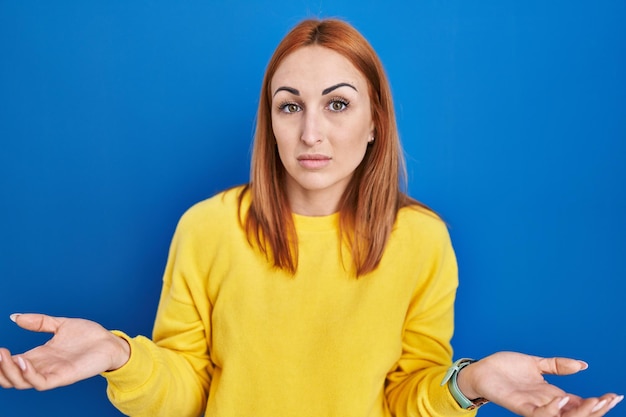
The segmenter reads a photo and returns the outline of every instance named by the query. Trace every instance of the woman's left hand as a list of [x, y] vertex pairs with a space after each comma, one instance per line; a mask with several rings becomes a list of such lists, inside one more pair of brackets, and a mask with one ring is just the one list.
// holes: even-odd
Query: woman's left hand
[[548, 383], [544, 378], [544, 374], [561, 375], [568, 375], [576, 373], [587, 368], [587, 364], [582, 361], [566, 358], [545, 358], [512, 352], [498, 352], [466, 367], [458, 374], [458, 386], [468, 399], [483, 397], [523, 417], [599, 417], [604, 415], [625, 397], [610, 392], [599, 397], [583, 398], [566, 392], [554, 385]]

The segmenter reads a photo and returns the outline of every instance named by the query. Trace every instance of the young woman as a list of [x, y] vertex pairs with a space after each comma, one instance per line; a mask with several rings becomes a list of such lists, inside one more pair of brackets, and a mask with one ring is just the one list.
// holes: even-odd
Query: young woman
[[15, 356], [0, 348], [0, 384], [4, 387], [50, 389], [99, 374], [107, 378], [109, 399], [123, 412], [132, 416], [372, 416], [467, 416], [488, 400], [526, 417], [595, 417], [603, 415], [624, 398], [614, 394], [584, 400], [545, 382], [542, 374], [572, 374], [586, 367], [585, 362], [564, 358], [542, 358], [502, 351], [478, 361], [462, 359], [452, 364], [453, 305], [458, 280], [455, 258], [445, 225], [432, 211], [407, 196], [402, 190], [404, 168], [389, 86], [377, 56], [366, 40], [351, 26], [339, 20], [304, 20], [281, 41], [268, 66], [262, 87], [255, 138], [250, 183], [219, 194], [190, 208], [182, 217], [173, 238], [152, 339], [111, 332], [91, 321], [29, 314], [11, 316], [24, 329], [54, 333], [49, 343]]

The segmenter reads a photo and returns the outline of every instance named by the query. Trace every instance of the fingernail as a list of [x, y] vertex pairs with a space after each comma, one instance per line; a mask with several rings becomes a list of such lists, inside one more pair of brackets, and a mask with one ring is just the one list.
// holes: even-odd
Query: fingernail
[[16, 322], [17, 317], [22, 314], [20, 313], [14, 313], [9, 316], [12, 321], [15, 322]]
[[618, 404], [624, 399], [624, 395], [620, 395], [620, 396], [615, 397], [609, 405], [609, 409], [611, 409], [615, 407]]
[[17, 359], [18, 364], [22, 371], [26, 371], [26, 364], [22, 358], [18, 356]]
[[596, 404], [596, 405], [591, 411], [592, 413], [597, 411], [603, 408], [605, 405], [607, 401], [605, 400], [603, 400]]
[[581, 364], [581, 370], [586, 370], [589, 366], [587, 362], [580, 360], [579, 359], [579, 363]]
[[570, 398], [569, 396], [566, 396], [559, 402], [558, 407], [559, 411], [561, 409], [569, 402]]

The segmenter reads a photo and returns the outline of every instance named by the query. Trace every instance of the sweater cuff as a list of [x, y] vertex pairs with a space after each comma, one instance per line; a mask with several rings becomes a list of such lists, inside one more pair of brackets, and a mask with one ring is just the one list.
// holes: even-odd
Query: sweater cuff
[[130, 346], [130, 357], [126, 364], [116, 370], [100, 373], [107, 381], [110, 387], [120, 392], [129, 392], [142, 387], [150, 378], [153, 373], [154, 367], [154, 362], [150, 348], [152, 342], [145, 337], [141, 336], [133, 338], [120, 331], [114, 330], [111, 333], [126, 340]]
[[449, 389], [446, 383], [445, 385], [440, 387], [443, 390], [445, 390], [444, 401], [441, 405], [443, 410], [445, 410], [444, 415], [469, 417], [471, 416], [475, 416], [477, 412], [477, 409], [471, 410], [467, 410], [462, 408], [455, 399]]

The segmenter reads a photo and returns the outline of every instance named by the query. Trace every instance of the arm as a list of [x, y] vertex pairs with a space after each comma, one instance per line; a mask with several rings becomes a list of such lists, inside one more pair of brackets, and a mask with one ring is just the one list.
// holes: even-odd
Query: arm
[[34, 314], [12, 315], [18, 325], [28, 330], [53, 333], [53, 337], [45, 344], [23, 354], [12, 356], [8, 350], [0, 348], [0, 386], [9, 388], [46, 390], [70, 384], [100, 374], [106, 377], [109, 383], [107, 392], [112, 402], [126, 414], [136, 416], [197, 416], [203, 413], [213, 368], [209, 359], [208, 348], [210, 321], [210, 308], [206, 293], [200, 286], [205, 276], [197, 265], [207, 265], [206, 259], [198, 259], [196, 251], [199, 246], [186, 232], [195, 228], [180, 226], [173, 240], [164, 279], [164, 284], [154, 331], [154, 342], [144, 337], [131, 338], [120, 332], [110, 332], [95, 322], [79, 319], [71, 319]]
[[[110, 332], [97, 323], [84, 319], [54, 317], [38, 314], [19, 314], [11, 317], [20, 327], [32, 331], [53, 333], [53, 337], [45, 344], [22, 354], [13, 356], [7, 349], [0, 349], [0, 386], [7, 388], [47, 390], [71, 384], [102, 373], [109, 381], [108, 393], [112, 402], [125, 414], [135, 416], [197, 416], [202, 414], [208, 390], [210, 368], [207, 357], [200, 352], [206, 352], [206, 339], [194, 336], [196, 343], [189, 343], [189, 332], [196, 336], [199, 332], [190, 330], [198, 325], [190, 320], [185, 331], [181, 325], [174, 325], [175, 330], [170, 329], [171, 338], [165, 337], [174, 322], [159, 325], [162, 347], [144, 337], [130, 338], [120, 332]], [[178, 313], [177, 320], [185, 321], [189, 314], [185, 315], [185, 307], [169, 299], [167, 286], [164, 291], [163, 309]], [[180, 345], [182, 352], [175, 349], [175, 345]]]
[[[38, 314], [23, 314], [13, 317], [19, 326], [32, 331], [54, 333], [53, 337], [45, 344], [23, 354], [12, 356], [8, 350], [0, 348], [0, 386], [7, 388], [47, 390], [67, 385], [101, 374], [105, 375], [109, 381], [108, 394], [114, 404], [128, 416], [199, 416], [204, 410], [204, 405], [209, 379], [204, 356], [193, 357], [189, 346], [183, 346], [188, 351], [180, 352], [158, 346], [147, 338], [139, 337], [132, 339], [119, 332], [110, 332], [98, 324], [89, 320], [55, 317]], [[198, 350], [206, 351], [206, 340], [202, 344]]]
[[[395, 367], [387, 376], [386, 394], [391, 411], [398, 417], [411, 416], [471, 416], [473, 412], [461, 409], [452, 396], [447, 386], [439, 386], [452, 360], [452, 350], [449, 343], [452, 336], [453, 324], [453, 307], [457, 282], [457, 273], [454, 255], [447, 233], [428, 233], [428, 240], [416, 254], [426, 258], [420, 260], [420, 268], [426, 271], [419, 279], [421, 285], [417, 288], [408, 311], [403, 334], [402, 354]], [[466, 367], [458, 374], [458, 386], [468, 399], [485, 398], [523, 417], [601, 417], [623, 399], [622, 395], [610, 394], [584, 399], [566, 392], [544, 380], [543, 374], [569, 375], [586, 368], [585, 362], [564, 358], [542, 358], [511, 352], [498, 352]]]
[[423, 241], [411, 245], [418, 248], [419, 268], [417, 284], [405, 320], [402, 342], [402, 352], [395, 369], [388, 374], [386, 390], [387, 399], [392, 413], [398, 417], [413, 416], [471, 416], [475, 413], [461, 409], [450, 394], [447, 387], [439, 385], [452, 361], [452, 350], [450, 342], [453, 333], [454, 319], [454, 303], [458, 281], [456, 260], [445, 225], [438, 221], [430, 225], [432, 230], [424, 234]]
[[154, 327], [152, 340], [142, 337], [131, 338], [120, 332], [115, 332], [128, 341], [132, 351], [130, 359], [124, 367], [104, 374], [108, 382], [107, 394], [112, 403], [125, 414], [136, 416], [197, 416], [204, 413], [213, 369], [213, 365], [209, 357], [210, 325], [211, 308], [205, 286], [209, 272], [204, 269], [210, 264], [203, 252], [207, 246], [205, 237], [197, 223], [187, 215], [182, 218], [174, 236], [164, 274], [162, 291]]

